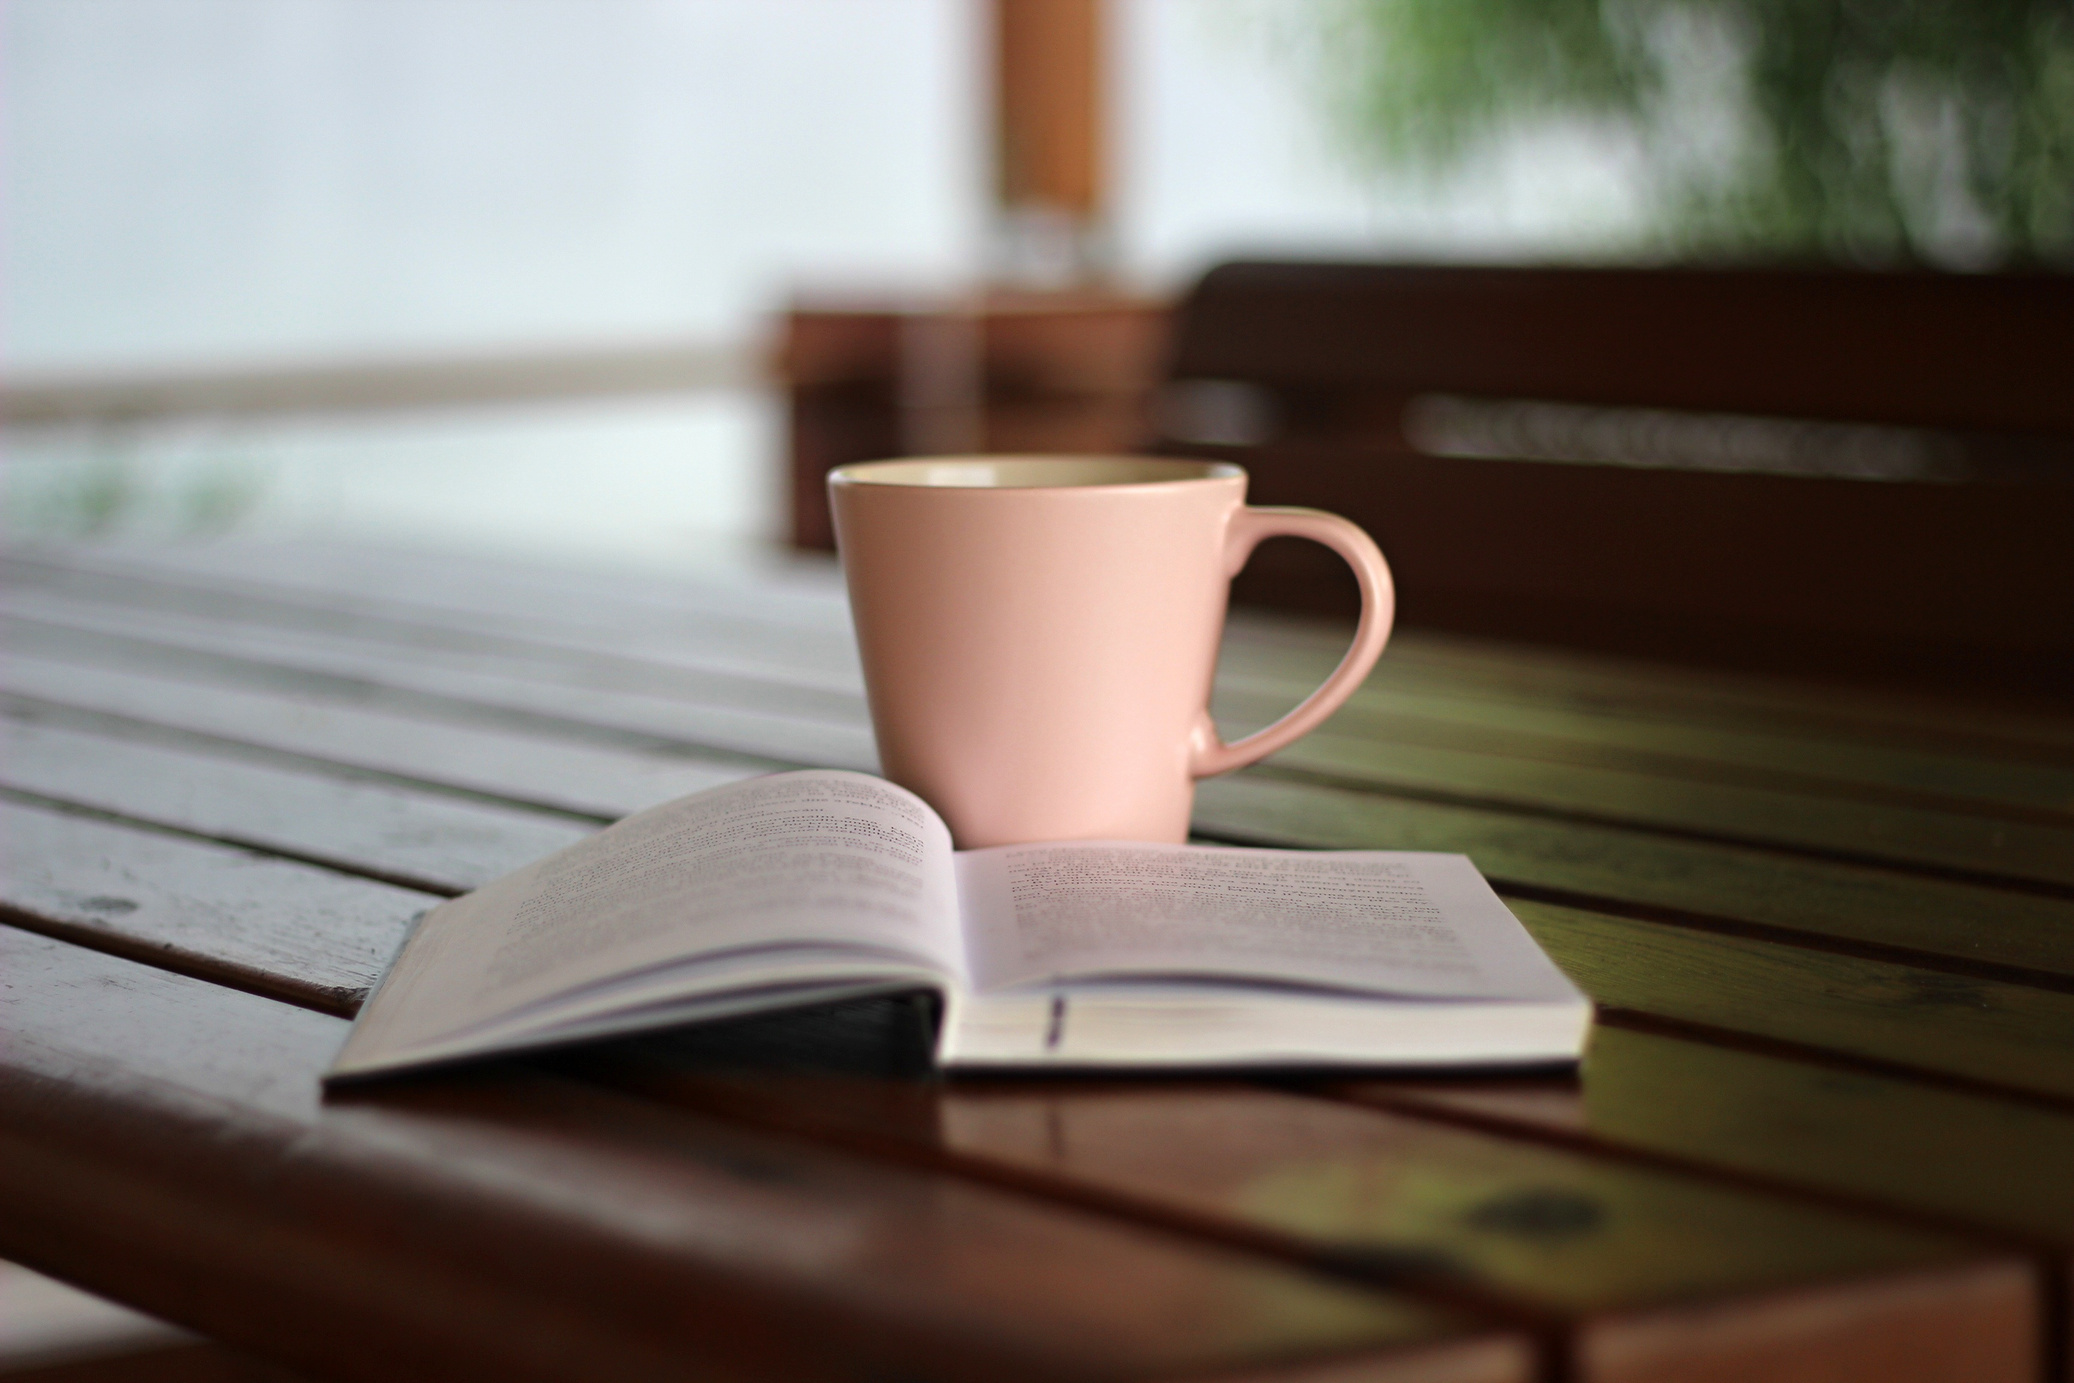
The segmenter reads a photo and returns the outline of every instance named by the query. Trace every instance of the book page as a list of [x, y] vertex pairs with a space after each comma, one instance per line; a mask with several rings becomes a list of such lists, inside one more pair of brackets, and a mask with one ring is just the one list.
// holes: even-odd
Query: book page
[[1415, 852], [1309, 852], [1152, 845], [1119, 842], [1006, 847], [963, 853], [958, 859], [972, 985], [981, 991], [1096, 979], [1206, 979], [1364, 990], [1397, 995], [1445, 997], [1570, 998], [1575, 992], [1464, 856]]
[[339, 1067], [476, 1027], [552, 998], [646, 969], [706, 955], [739, 976], [744, 957], [834, 946], [952, 975], [962, 970], [950, 837], [941, 821], [914, 794], [866, 774], [812, 770], [746, 780], [650, 809], [427, 914], [358, 1022]]

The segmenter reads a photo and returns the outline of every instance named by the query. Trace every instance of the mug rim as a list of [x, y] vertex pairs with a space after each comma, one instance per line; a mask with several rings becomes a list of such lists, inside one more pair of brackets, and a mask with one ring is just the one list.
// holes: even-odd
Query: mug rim
[[[894, 458], [841, 465], [828, 472], [829, 485], [975, 493], [1148, 488], [1244, 480], [1244, 468], [1229, 462], [1205, 459], [1120, 455], [1031, 455], [995, 454]], [[1089, 471], [1107, 467], [1121, 473], [1117, 479], [1034, 479], [1055, 466], [1062, 475], [1074, 470]], [[1011, 469], [1011, 483], [976, 478], [985, 471], [998, 476], [1003, 468]]]

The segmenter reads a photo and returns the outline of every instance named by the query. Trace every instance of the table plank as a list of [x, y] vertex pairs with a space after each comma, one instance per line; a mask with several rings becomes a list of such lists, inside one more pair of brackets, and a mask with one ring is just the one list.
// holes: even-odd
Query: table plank
[[[1390, 664], [1404, 679], [1548, 705], [1590, 708], [1725, 727], [1774, 730], [1829, 739], [1919, 749], [1929, 745], [2020, 762], [2074, 763], [2074, 720], [2062, 705], [1804, 679], [1675, 664], [1410, 628], [1391, 641]], [[1343, 623], [1242, 610], [1246, 648], [1262, 650], [1263, 662], [1241, 661], [1235, 669], [1329, 668], [1347, 642]]]
[[[443, 579], [408, 587], [397, 584], [392, 558], [370, 567], [361, 553], [357, 577], [386, 585], [402, 600], [370, 601], [367, 590], [209, 584], [205, 561], [200, 585], [178, 549], [157, 569], [108, 568], [106, 553], [75, 549], [52, 561], [15, 562], [16, 581], [75, 599], [200, 615], [304, 633], [313, 628], [425, 651], [467, 651], [495, 657], [611, 668], [631, 686], [668, 671], [681, 686], [772, 636], [793, 636], [806, 614], [828, 638], [776, 662], [751, 664], [750, 677], [787, 684], [806, 681], [853, 696], [861, 689], [837, 583], [821, 579], [772, 609], [727, 586], [621, 582], [572, 606], [566, 580], [546, 585], [539, 570], [489, 569], [481, 563], [426, 557]], [[1588, 756], [1620, 752], [1832, 782], [2066, 813], [2074, 804], [2074, 755], [2058, 766], [2041, 764], [2035, 743], [2021, 753], [1929, 751], [1889, 736], [1858, 743], [1834, 717], [1798, 731], [1744, 724], [1687, 705], [1669, 709], [1625, 696], [1617, 707], [1606, 698], [1628, 692], [1634, 679], [1600, 676], [1592, 694], [1567, 698], [1539, 682], [1513, 687], [1455, 673], [1431, 655], [1451, 641], [1409, 630], [1340, 718], [1347, 725], [1406, 719], [1526, 732]], [[1328, 672], [1348, 638], [1345, 628], [1240, 614], [1233, 618], [1225, 651], [1227, 693], [1286, 707]], [[456, 583], [475, 592], [465, 609], [425, 603], [427, 588], [446, 600]], [[728, 610], [719, 625], [698, 625], [716, 602]], [[1641, 676], [1661, 669], [1614, 661], [1608, 666]], [[542, 600], [564, 610], [560, 622], [542, 618]], [[2040, 722], [2074, 735], [2074, 722]], [[485, 615], [505, 633], [484, 633]], [[284, 578], [305, 573], [274, 563]], [[1264, 703], [1249, 718], [1268, 718]]]
[[2053, 1263], [2060, 1370], [2074, 1365], [2066, 1324], [2074, 1301], [2074, 1112], [1810, 1059], [1805, 1055], [1627, 1025], [1617, 1018], [1596, 1028], [1582, 1082], [1365, 1080], [1334, 1087], [1345, 1098], [1464, 1118], [1486, 1127], [1675, 1159], [1678, 1165], [1724, 1169], [1778, 1184], [1818, 1189], [1869, 1207], [1891, 1207], [1984, 1227], [2037, 1247]]
[[16, 553], [46, 564], [314, 604], [354, 612], [434, 607], [484, 619], [606, 629], [623, 635], [674, 631], [699, 618], [742, 618], [810, 634], [848, 629], [847, 616], [831, 604], [843, 585], [837, 560], [820, 554], [765, 550], [749, 556], [736, 552], [680, 569], [636, 568], [457, 550], [449, 546], [383, 544], [298, 536], [288, 540], [250, 539], [45, 544]]
[[[2074, 1018], [2074, 892], [2060, 874], [2074, 731], [2051, 716], [1634, 669], [1606, 660], [1535, 659], [1413, 636], [1321, 739], [1321, 758], [1206, 786], [1198, 826], [1277, 843], [1467, 848], [1568, 966], [1639, 1014], [1663, 1014], [1710, 1054], [1649, 1068], [1660, 1082], [1769, 1041], [1768, 1059], [2056, 1119], [2074, 1100], [2058, 1078]], [[757, 584], [586, 581], [432, 556], [395, 562], [342, 549], [306, 554], [78, 555], [8, 571], [34, 649], [11, 708], [38, 714], [18, 792], [53, 794], [108, 813], [448, 890], [522, 838], [507, 831], [427, 846], [412, 874], [383, 828], [432, 824], [443, 806], [526, 819], [525, 803], [566, 833], [639, 804], [632, 770], [671, 756], [733, 775], [868, 745], [840, 597], [822, 576], [759, 598]], [[1708, 1219], [1622, 1214], [1628, 1259], [1600, 1244], [1565, 1278], [1548, 1243], [1495, 1260], [1447, 1189], [1486, 1164], [1439, 1136], [1477, 1139], [1525, 1190], [1565, 1183], [1555, 1155], [1630, 1190], [1654, 1177], [1732, 1197], [1754, 1194], [1641, 1163], [1660, 1158], [1988, 1231], [2048, 1250], [2059, 1308], [2067, 1279], [2058, 1230], [2022, 1230], [1974, 1205], [1935, 1203], [1891, 1187], [1764, 1167], [1731, 1139], [1720, 1155], [1668, 1149], [1674, 1135], [1591, 1128], [1588, 1107], [1543, 1085], [1475, 1111], [1434, 1101], [1417, 1118], [1261, 1090], [1180, 1088], [1144, 1128], [1122, 1090], [957, 1087], [925, 1097], [926, 1119], [860, 1124], [857, 1107], [763, 1079], [720, 1095], [665, 1092], [678, 1116], [752, 1123], [975, 1184], [989, 1182], [1269, 1252], [1413, 1278], [1429, 1297], [1485, 1293], [1509, 1320], [1572, 1322], [1568, 1364], [1588, 1377], [1653, 1376], [1675, 1357], [1702, 1375], [1740, 1350], [1744, 1376], [1821, 1282], [1820, 1335], [1861, 1351], [1913, 1338], [1889, 1363], [1962, 1376], [1979, 1361], [1937, 1356], [1921, 1312], [1955, 1311], [1938, 1335], [2009, 1339], [2011, 1259], [1968, 1260], [1841, 1275], [1728, 1217], [1712, 1232], [1766, 1266], [1738, 1286], [1730, 1253], [1678, 1253], [1678, 1234]], [[1227, 645], [1227, 701], [1264, 716], [1344, 634], [1240, 621]], [[92, 944], [147, 953], [177, 914], [103, 920]], [[1616, 1013], [1592, 1059], [1612, 1092], [1627, 1021]], [[410, 730], [427, 752], [366, 763], [367, 742]], [[1316, 1116], [1258, 1108], [1257, 1100], [1355, 1111], [1363, 1135]], [[103, 820], [86, 825], [210, 851], [221, 847]], [[1600, 1302], [1559, 1299], [1620, 1280], [1623, 1262], [1637, 1275]], [[83, 919], [26, 914], [28, 925], [87, 933]], [[1756, 1194], [1755, 1204], [1832, 1217], [1841, 1212]], [[199, 869], [189, 917], [203, 917], [213, 882]], [[119, 860], [121, 838], [65, 846]], [[1700, 1276], [1679, 1289], [1650, 1255]], [[310, 824], [269, 824], [267, 801]], [[1390, 1143], [1373, 1120], [1419, 1129]], [[1419, 1214], [1446, 1222], [1422, 1246]], [[567, 750], [591, 756], [568, 785]], [[183, 755], [203, 789], [182, 789]]]
[[1512, 909], [1567, 974], [1599, 1004], [1768, 1037], [2074, 1102], [2074, 993], [2049, 990], [1529, 902], [1515, 902]]
[[361, 568], [357, 585], [311, 585], [310, 566], [340, 552], [317, 542], [284, 557], [279, 575], [258, 581], [190, 569], [177, 552], [159, 553], [149, 562], [115, 559], [104, 549], [72, 548], [0, 561], [9, 582], [146, 610], [226, 617], [250, 625], [299, 631], [322, 630], [405, 646], [516, 652], [535, 658], [608, 662], [621, 658], [710, 673], [738, 673], [802, 686], [857, 691], [863, 682], [838, 578], [831, 563], [794, 584], [781, 573], [759, 571], [749, 581], [699, 582], [685, 600], [681, 580], [623, 585], [592, 571], [398, 552], [370, 564], [366, 549], [349, 552]]
[[1957, 810], [1942, 810], [1780, 786], [1756, 786], [1589, 763], [1577, 754], [1534, 756], [1517, 736], [1445, 729], [1422, 742], [1405, 729], [1388, 736], [1315, 732], [1273, 757], [1270, 763], [1332, 785], [1412, 795], [1428, 794], [1449, 802], [1547, 814], [1562, 819], [1653, 829], [1726, 843], [1792, 850], [1823, 858], [2007, 884], [2043, 883], [2062, 896], [2074, 896], [2074, 826]]
[[997, 1192], [879, 1166], [539, 1075], [488, 1073], [320, 1107], [314, 1078], [344, 1032], [340, 1021], [1, 928], [0, 1252], [324, 1378], [658, 1379], [682, 1377], [687, 1360], [717, 1378], [1129, 1378], [1216, 1374], [1294, 1380], [1349, 1374], [1424, 1382], [1525, 1379], [1529, 1352], [1519, 1338], [1376, 1289], [1354, 1289], [1245, 1255]]
[[1817, 861], [1752, 848], [1676, 840], [1622, 828], [1528, 818], [1499, 811], [1426, 802], [1248, 774], [1200, 783], [1194, 825], [1205, 836], [1253, 844], [1316, 848], [1434, 850], [1467, 853], [1503, 893], [1684, 921], [1861, 944], [1932, 965], [1953, 962], [1980, 973], [2047, 983], [2074, 978], [2074, 903], [2027, 893], [1924, 878], [1879, 868]]
[[849, 723], [806, 718], [784, 707], [783, 687], [746, 684], [734, 694], [735, 704], [683, 701], [667, 696], [540, 679], [535, 671], [442, 666], [435, 660], [411, 652], [330, 647], [329, 641], [291, 639], [269, 631], [198, 631], [155, 617], [76, 619], [66, 625], [10, 613], [1, 623], [10, 644], [44, 656], [252, 687], [328, 693], [440, 718], [470, 717], [544, 737], [639, 749], [665, 743], [680, 751], [791, 764], [818, 763], [870, 771], [877, 761], [861, 699], [855, 699]]
[[[1101, 1162], [1049, 1165], [1039, 1133], [1061, 1126], [1060, 1094], [1014, 1107], [1015, 1096], [945, 1097], [935, 1123], [949, 1135], [961, 1117], [982, 1133], [1009, 1108], [1020, 1151], [994, 1146], [986, 1136], [946, 1137], [954, 1171], [1016, 1158], [1039, 1181], [1071, 1180], [1158, 1217], [1245, 1243], [1268, 1230], [1292, 1258], [1383, 1263], [1401, 1281], [1453, 1297], [1465, 1282], [1497, 1293], [1486, 1303], [1528, 1322], [1552, 1317], [1573, 1322], [1575, 1350], [1614, 1349], [1605, 1339], [1634, 1328], [1654, 1336], [1659, 1312], [1703, 1298], [1714, 1319], [1729, 1309], [1722, 1296], [1750, 1297], [1749, 1348], [1770, 1348], [1773, 1309], [1798, 1319], [1802, 1309], [1777, 1295], [1818, 1283], [1849, 1284], [1853, 1336], [1868, 1310], [1861, 1278], [1882, 1277], [1910, 1283], [1939, 1263], [1971, 1282], [1977, 1253], [1920, 1233], [1772, 1203], [1697, 1183], [1682, 1184], [1520, 1145], [1492, 1144], [1472, 1157], [1454, 1132], [1387, 1130], [1375, 1115], [1352, 1118], [1340, 1105], [1263, 1092], [1169, 1092], [1167, 1110], [1144, 1131], [1143, 1146], [1169, 1150], [1171, 1166], [1141, 1174]], [[147, 872], [180, 879], [186, 891], [103, 923], [143, 955], [170, 934], [192, 968], [249, 966], [255, 953], [271, 959], [275, 993], [314, 990], [328, 975], [288, 955], [306, 931], [288, 898], [278, 900], [272, 936], [225, 935], [215, 957], [197, 925], [226, 911], [216, 875], [190, 867], [180, 877], [154, 859]], [[1492, 1212], [1481, 1225], [1475, 1207], [1508, 1204], [1548, 1186], [1567, 1187], [1565, 1205], [1589, 1204], [1589, 1223], [1546, 1244]], [[1159, 1186], [1180, 1187], [1216, 1138], [1230, 1157], [1253, 1158], [1246, 1182], [1195, 1202], [1154, 1193]], [[89, 845], [65, 853], [118, 862], [157, 843], [144, 831], [128, 841], [104, 822], [78, 822], [93, 829]], [[812, 1126], [834, 1106], [808, 1091], [784, 1100], [793, 1132]], [[1157, 1111], [1157, 1086], [1135, 1085], [1114, 1092]], [[1562, 1274], [1548, 1274], [1536, 1244], [1569, 1264]], [[1296, 1143], [1278, 1145], [1261, 1130], [1304, 1131]], [[1674, 1336], [1648, 1356], [1651, 1370], [1665, 1366]], [[1465, 1180], [1446, 1171], [1467, 1159], [1483, 1171]], [[1913, 1321], [1923, 1309], [1909, 1286], [1904, 1315]], [[399, 937], [403, 918], [389, 918], [387, 937]]]
[[[1351, 787], [1442, 795], [1450, 801], [1703, 836], [1902, 868], [2041, 884], [2074, 896], [2074, 816], [2009, 809], [1982, 815], [1962, 800], [1940, 799], [1947, 810], [1829, 790], [1827, 795], [1759, 773], [1756, 784], [1668, 772], [1662, 755], [1608, 766], [1580, 745], [1399, 715], [1372, 721], [1363, 734], [1318, 731], [1272, 761]], [[627, 681], [625, 668], [578, 674], [529, 662], [487, 662], [482, 654], [442, 661], [425, 652], [114, 610], [40, 598], [14, 594], [12, 627], [28, 649], [194, 675], [196, 653], [213, 654], [199, 668], [228, 682], [272, 684], [286, 671], [352, 680], [341, 692], [365, 693], [363, 682], [394, 691], [439, 697], [489, 717], [499, 711], [556, 718], [550, 732], [581, 736], [598, 729], [667, 739], [686, 749], [758, 755], [771, 760], [874, 770], [876, 761], [862, 699], [741, 680], [696, 679], [677, 686], [658, 668], [638, 692], [601, 684]]]
[[[745, 569], [715, 568], [696, 577], [575, 569], [450, 553], [317, 542], [234, 541], [133, 547], [77, 546], [43, 549], [38, 559], [60, 569], [122, 575], [143, 588], [171, 585], [276, 599], [286, 596], [311, 609], [439, 619], [460, 627], [495, 627], [662, 659], [736, 656], [778, 633], [828, 635], [821, 645], [802, 644], [797, 672], [839, 667], [858, 685], [835, 566], [805, 558]], [[1699, 669], [1405, 628], [1397, 633], [1372, 687], [1415, 685], [1544, 708], [1559, 706], [1731, 730], [1784, 733], [1818, 745], [1866, 745], [1912, 753], [1932, 744], [2006, 764], [2074, 766], [2074, 717], [2013, 703]], [[1305, 688], [1321, 680], [1347, 644], [1348, 628], [1343, 622], [1240, 609], [1230, 622], [1226, 664], [1234, 674], [1284, 676], [1295, 666]], [[709, 618], [741, 622], [710, 641], [700, 632]]]
[[439, 897], [262, 854], [0, 800], [0, 921], [334, 1014], [352, 1012], [392, 956], [413, 916], [440, 901]]
[[[1881, 945], [1991, 968], [1986, 972], [2074, 976], [2074, 909], [2060, 902], [1943, 883], [1907, 880], [1889, 873], [1658, 839], [1612, 829], [1525, 821], [1510, 816], [1241, 777], [1203, 785], [1198, 828], [1264, 843], [1353, 848], [1417, 848], [1467, 851], [1502, 887], [1601, 905], [1627, 903]], [[16, 657], [0, 675], [5, 685], [304, 755], [409, 776], [412, 783], [493, 792], [502, 798], [613, 816], [740, 775], [745, 769], [552, 743], [343, 707], [322, 699], [209, 689], [185, 683]]]
[[[570, 568], [427, 549], [381, 548], [319, 540], [234, 540], [203, 543], [51, 546], [34, 553], [47, 566], [121, 576], [149, 585], [192, 585], [336, 610], [410, 615], [438, 608], [462, 626], [493, 619], [506, 629], [593, 629], [616, 640], [643, 639], [656, 649], [684, 649], [698, 642], [693, 622], [718, 616], [803, 633], [843, 634], [847, 627], [834, 565], [807, 558], [745, 568], [714, 567], [696, 576]], [[1559, 702], [1732, 726], [1760, 726], [1918, 748], [1927, 740], [2027, 763], [2058, 747], [2057, 763], [2074, 765], [2074, 719], [2012, 704], [1704, 669], [1408, 629], [1397, 632], [1384, 666], [1414, 677], [1544, 704]], [[1342, 622], [1240, 609], [1231, 622], [1235, 670], [1252, 669], [1251, 650], [1261, 650], [1271, 670], [1308, 658], [1304, 680], [1314, 683], [1346, 647], [1347, 629]], [[808, 651], [809, 663], [830, 657], [826, 647]], [[854, 668], [853, 649], [836, 656]]]
[[[1348, 1265], [1371, 1265], [1405, 1284], [1430, 1276], [1438, 1287], [1474, 1288], [1566, 1325], [1566, 1376], [1583, 1379], [1766, 1376], [1792, 1351], [1837, 1377], [1919, 1367], [1958, 1378], [1970, 1367], [2006, 1367], [2023, 1377], [2029, 1360], [1907, 1362], [1866, 1337], [1914, 1328], [1911, 1315], [1940, 1293], [1968, 1297], [1967, 1272], [1925, 1292], [1923, 1277], [1881, 1277], [1897, 1293], [1891, 1313], [1871, 1286], [1840, 1287], [1875, 1262], [1895, 1268], [1909, 1229], [1817, 1206], [1774, 1199], [1593, 1155], [1580, 1156], [1415, 1119], [1348, 1117], [1348, 1106], [1264, 1090], [1175, 1082], [1088, 1083], [960, 1081], [940, 1091], [887, 1089], [886, 1083], [729, 1073], [687, 1064], [652, 1043], [648, 1056], [622, 1048], [584, 1062], [581, 1069], [656, 1096], [949, 1169], [1162, 1216]], [[1833, 1314], [1821, 1302], [1837, 1289], [1852, 1305]], [[1797, 1333], [1790, 1347], [1774, 1332]]]
[[558, 811], [601, 824], [643, 808], [761, 772], [770, 766], [689, 755], [663, 748], [629, 749], [552, 740], [494, 728], [355, 706], [319, 694], [253, 690], [188, 682], [171, 677], [37, 658], [12, 648], [0, 671], [0, 692], [31, 700], [44, 708], [74, 708], [213, 740], [363, 770], [416, 786], [447, 789], [526, 808]]
[[[1435, 735], [1444, 729], [1472, 733], [1492, 731], [1529, 740], [1528, 749], [1542, 756], [1657, 769], [1698, 779], [1727, 774], [1833, 794], [1853, 789], [1874, 799], [1912, 800], [1950, 810], [2027, 813], [2063, 821], [2074, 811], [2074, 765], [1892, 742], [1868, 743], [1827, 727], [1794, 732], [1715, 721], [1708, 717], [1535, 696], [1526, 687], [1508, 693], [1421, 670], [1416, 662], [1385, 661], [1328, 725], [1337, 734]], [[1248, 649], [1243, 634], [1229, 637], [1217, 710], [1236, 724], [1264, 723], [1305, 695], [1323, 674], [1279, 667], [1269, 650]]]
[[91, 733], [25, 721], [0, 703], [0, 789], [175, 829], [448, 897], [475, 888], [587, 836], [595, 827], [562, 817], [475, 802], [389, 783], [359, 781], [233, 758], [107, 733]]
[[[1777, 857], [1746, 849], [1717, 849], [1615, 828], [1518, 818], [1511, 814], [1308, 788], [1244, 776], [1204, 785], [1198, 826], [1226, 834], [1243, 817], [1251, 839], [1308, 845], [1389, 846], [1467, 850], [1487, 872], [1520, 886], [1567, 891], [1588, 901], [1627, 901], [1891, 945], [1983, 963], [2074, 974], [2074, 910], [2056, 900], [2022, 898], [1940, 882], [1918, 883], [1881, 871]], [[13, 674], [13, 684], [82, 704], [158, 714], [204, 730], [265, 729], [267, 742], [307, 753], [375, 763], [392, 770], [466, 759], [448, 770], [448, 783], [612, 815], [730, 777], [722, 770], [670, 776], [651, 789], [625, 792], [626, 784], [657, 773], [658, 764], [512, 736], [434, 731], [411, 719], [381, 718], [298, 695], [286, 705], [240, 690], [202, 696], [188, 685], [27, 658]]]
[[[1517, 899], [1513, 906], [1567, 971], [1600, 1003], [1766, 1035], [1973, 1079], [2074, 1097], [2074, 994], [1792, 946]], [[415, 910], [382, 903], [351, 937], [336, 933], [359, 960], [352, 966], [281, 972], [296, 994], [349, 993], [363, 987], [399, 937], [398, 926]], [[92, 916], [93, 936], [117, 937], [129, 948], [170, 947], [188, 966], [214, 963], [192, 946], [213, 915], [214, 902], [198, 905], [193, 922], [174, 922], [179, 912]], [[345, 797], [331, 802], [339, 811], [324, 828], [348, 865], [373, 868], [382, 856], [347, 847], [386, 828], [395, 801]], [[289, 963], [297, 943], [292, 931], [272, 932], [256, 919], [224, 962], [251, 984], [254, 971]], [[36, 816], [45, 837], [79, 836], [60, 859], [108, 862], [122, 837], [101, 825]], [[219, 794], [212, 804], [198, 778], [179, 813], [161, 818], [169, 824], [201, 833], [247, 809]], [[42, 894], [16, 895], [7, 901], [46, 927], [81, 936], [81, 909], [59, 907]], [[210, 847], [182, 843], [182, 859], [202, 856]], [[108, 795], [97, 805], [134, 810], [118, 795]], [[352, 830], [342, 824], [357, 812], [364, 816]]]
[[22, 619], [354, 675], [371, 667], [403, 672], [433, 669], [650, 698], [707, 708], [724, 731], [729, 723], [716, 714], [730, 710], [748, 715], [752, 728], [774, 714], [793, 721], [855, 724], [862, 719], [862, 678], [841, 668], [837, 649], [814, 650], [823, 671], [810, 671], [794, 659], [787, 667], [740, 670], [714, 666], [705, 649], [749, 642], [772, 633], [768, 627], [734, 620], [724, 642], [710, 635], [678, 648], [676, 657], [639, 657], [585, 646], [487, 633], [464, 625], [337, 618], [317, 623], [298, 605], [259, 609], [264, 618], [252, 618], [251, 601], [200, 601], [164, 609], [135, 600], [109, 601], [51, 589], [47, 583], [7, 585], [6, 607]]
[[1647, 1148], [1698, 1155], [1709, 1161], [1933, 1209], [2074, 1251], [2074, 1112], [1861, 1071], [1848, 1071], [1665, 1033], [1611, 1025], [1598, 1036], [1582, 1098], [1586, 1123], [1595, 1136]]

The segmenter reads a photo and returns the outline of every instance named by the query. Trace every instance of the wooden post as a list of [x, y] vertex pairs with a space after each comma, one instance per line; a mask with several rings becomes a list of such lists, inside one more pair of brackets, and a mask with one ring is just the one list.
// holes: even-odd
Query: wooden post
[[1151, 401], [1164, 357], [1167, 306], [1109, 288], [1104, 32], [1105, 0], [990, 0], [995, 156], [994, 234], [984, 287], [906, 303], [798, 305], [787, 317], [781, 363], [790, 405], [793, 543], [806, 549], [833, 546], [824, 477], [832, 465], [897, 455], [1111, 453], [1135, 450], [1149, 442]]
[[994, 0], [996, 179], [998, 234], [994, 268], [997, 278], [1028, 287], [1060, 287], [1099, 276], [1106, 265], [1103, 228], [1106, 179], [1102, 0]]

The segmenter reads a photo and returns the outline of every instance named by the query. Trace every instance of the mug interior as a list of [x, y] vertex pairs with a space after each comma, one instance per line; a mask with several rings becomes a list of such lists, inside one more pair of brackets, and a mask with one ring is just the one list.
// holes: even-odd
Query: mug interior
[[1133, 457], [947, 457], [861, 463], [837, 467], [830, 478], [838, 483], [980, 489], [1011, 489], [1110, 486], [1232, 478], [1244, 475], [1242, 468], [1226, 462]]

